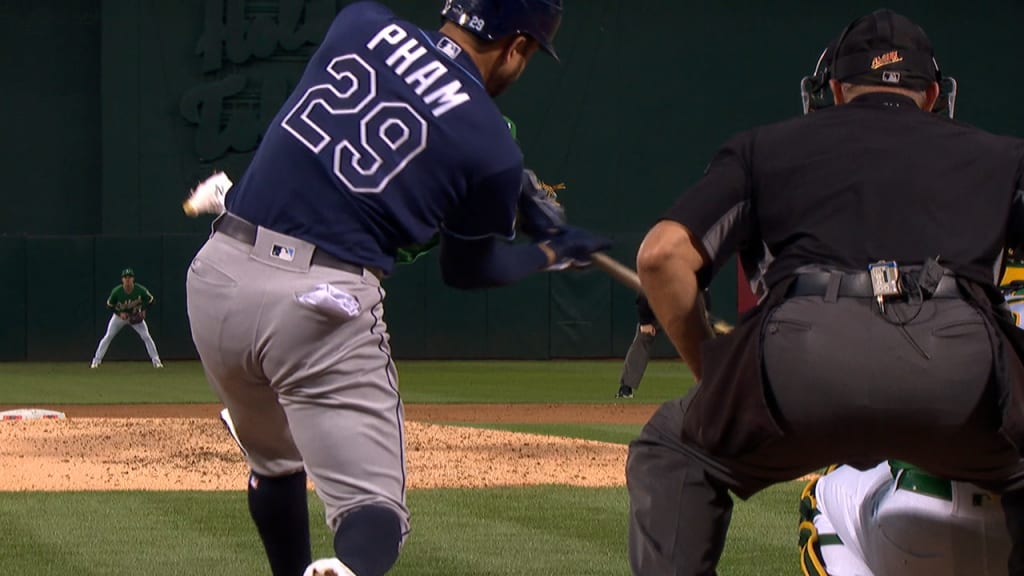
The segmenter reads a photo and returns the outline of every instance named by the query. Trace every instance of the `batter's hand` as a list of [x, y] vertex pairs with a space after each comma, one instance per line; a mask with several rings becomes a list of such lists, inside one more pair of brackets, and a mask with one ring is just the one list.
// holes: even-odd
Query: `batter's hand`
[[555, 262], [548, 268], [557, 270], [569, 267], [585, 267], [591, 264], [591, 253], [608, 250], [612, 245], [611, 240], [578, 227], [566, 225], [559, 229], [546, 243], [552, 250], [555, 256]]
[[535, 240], [541, 240], [546, 239], [557, 233], [559, 229], [566, 225], [566, 218], [564, 210], [558, 201], [555, 187], [547, 185], [540, 181], [532, 170], [525, 169], [523, 173], [520, 197], [518, 204], [518, 225], [520, 230]]

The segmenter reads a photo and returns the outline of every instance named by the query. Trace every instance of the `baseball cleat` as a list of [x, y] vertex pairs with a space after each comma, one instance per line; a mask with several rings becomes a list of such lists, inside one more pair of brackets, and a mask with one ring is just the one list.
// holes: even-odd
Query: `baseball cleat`
[[158, 369], [164, 367], [162, 363], [159, 359], [157, 359], [152, 361], [153, 367]]
[[620, 385], [619, 389], [616, 395], [616, 398], [624, 398], [628, 399], [634, 397], [634, 393], [632, 388], [626, 385]]
[[89, 368], [94, 369], [99, 367], [101, 362], [99, 360], [93, 359]]
[[302, 576], [357, 576], [353, 572], [336, 558], [318, 559], [308, 566]]
[[225, 211], [224, 203], [227, 191], [232, 187], [233, 183], [224, 172], [219, 171], [200, 183], [190, 191], [190, 196], [183, 204], [183, 210], [189, 217], [196, 217], [200, 214], [219, 214]]

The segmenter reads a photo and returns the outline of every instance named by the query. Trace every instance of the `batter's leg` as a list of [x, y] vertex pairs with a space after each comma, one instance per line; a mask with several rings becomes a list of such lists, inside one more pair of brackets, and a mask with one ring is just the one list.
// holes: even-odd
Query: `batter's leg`
[[[258, 531], [274, 576], [299, 576], [310, 562], [311, 554], [305, 475], [301, 456], [293, 441], [286, 416], [269, 381], [257, 364], [253, 363], [252, 339], [258, 328], [259, 314], [243, 314], [239, 310], [259, 310], [263, 294], [253, 290], [238, 290], [239, 286], [252, 286], [259, 276], [267, 277], [263, 270], [247, 272], [254, 265], [244, 258], [229, 262], [223, 257], [238, 250], [237, 246], [217, 235], [201, 250], [188, 273], [187, 288], [189, 319], [193, 337], [210, 385], [229, 412], [237, 437], [252, 471], [248, 488], [248, 509]], [[246, 283], [234, 282], [235, 277], [253, 279]]]
[[131, 326], [139, 335], [144, 343], [151, 361], [155, 367], [163, 367], [154, 341], [151, 336], [146, 322], [144, 321]]
[[650, 359], [650, 352], [655, 336], [654, 334], [648, 334], [643, 332], [638, 324], [635, 336], [627, 352], [620, 379], [620, 386], [627, 387], [632, 391], [638, 389]]
[[116, 314], [112, 314], [107, 327], [106, 332], [98, 344], [97, 348], [92, 361], [92, 367], [98, 366], [102, 361], [112, 340], [116, 335], [125, 325], [129, 324], [127, 321], [123, 320]]
[[[285, 383], [278, 389], [280, 401], [288, 416], [293, 436], [327, 513], [327, 523], [335, 531], [334, 547], [337, 558], [358, 576], [379, 576], [388, 571], [397, 559], [408, 528], [408, 512], [405, 502], [405, 461], [403, 427], [404, 414], [398, 387], [397, 371], [391, 358], [386, 325], [383, 320], [383, 291], [375, 278], [361, 279], [357, 277], [348, 282], [335, 281], [333, 285], [356, 298], [362, 307], [362, 313], [330, 331], [321, 331], [320, 341], [306, 343], [308, 354], [293, 382]], [[314, 304], [308, 312], [293, 308], [280, 311], [284, 318], [300, 319], [310, 312], [322, 313]], [[265, 360], [264, 366], [293, 363], [295, 358], [282, 357]], [[298, 334], [283, 330], [274, 336], [293, 342]], [[310, 330], [297, 324], [294, 329]]]

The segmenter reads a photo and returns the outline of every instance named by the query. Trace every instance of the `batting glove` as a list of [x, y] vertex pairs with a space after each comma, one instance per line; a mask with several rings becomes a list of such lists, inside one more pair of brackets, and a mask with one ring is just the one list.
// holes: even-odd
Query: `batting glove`
[[548, 269], [559, 270], [569, 267], [585, 267], [590, 265], [592, 253], [606, 250], [612, 246], [611, 240], [578, 227], [565, 225], [545, 242], [554, 252], [556, 257], [554, 263]]

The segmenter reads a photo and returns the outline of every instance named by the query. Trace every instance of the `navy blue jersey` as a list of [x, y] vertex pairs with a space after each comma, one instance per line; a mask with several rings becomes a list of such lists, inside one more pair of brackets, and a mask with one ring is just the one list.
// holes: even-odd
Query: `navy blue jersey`
[[374, 2], [353, 3], [339, 13], [295, 89], [268, 128], [249, 168], [227, 197], [227, 210], [254, 223], [307, 241], [342, 260], [391, 272], [398, 248], [428, 241], [441, 227], [457, 237], [513, 236], [523, 157], [496, 105], [483, 87], [479, 71], [459, 46], [440, 32], [421, 30]]

